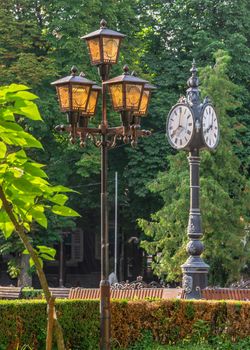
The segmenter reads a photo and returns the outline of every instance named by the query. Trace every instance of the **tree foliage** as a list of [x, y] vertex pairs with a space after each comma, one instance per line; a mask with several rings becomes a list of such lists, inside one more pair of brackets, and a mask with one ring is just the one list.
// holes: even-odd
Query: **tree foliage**
[[[52, 184], [59, 183], [73, 188], [80, 192], [81, 196], [69, 196], [70, 204], [82, 214], [80, 225], [99, 230], [100, 157], [99, 152], [89, 145], [83, 150], [76, 145], [69, 145], [67, 136], [55, 134], [54, 126], [64, 122], [64, 117], [60, 114], [54, 91], [50, 86], [50, 82], [58, 77], [67, 75], [73, 63], [90, 78], [98, 82], [99, 78], [95, 68], [91, 68], [86, 46], [79, 37], [98, 28], [100, 19], [106, 18], [109, 28], [120, 31], [128, 36], [122, 42], [118, 64], [112, 67], [111, 76], [120, 75], [122, 66], [126, 63], [141, 76], [145, 77], [157, 86], [157, 91], [152, 98], [148, 116], [142, 120], [143, 127], [153, 130], [153, 136], [140, 142], [137, 150], [132, 150], [127, 146], [121, 145], [109, 152], [109, 183], [110, 203], [114, 196], [113, 172], [118, 171], [119, 177], [119, 202], [123, 212], [120, 218], [125, 241], [132, 235], [143, 238], [144, 234], [136, 224], [137, 217], [149, 219], [150, 213], [156, 212], [161, 206], [163, 199], [159, 195], [148, 190], [147, 184], [157, 178], [157, 174], [169, 168], [172, 151], [164, 138], [166, 115], [184, 89], [192, 59], [196, 59], [199, 68], [214, 64], [214, 54], [219, 50], [227, 51], [231, 59], [227, 63], [227, 75], [231, 82], [239, 87], [233, 93], [238, 106], [236, 110], [229, 110], [227, 115], [234, 120], [235, 131], [229, 142], [240, 163], [238, 169], [240, 180], [242, 173], [249, 177], [250, 161], [249, 113], [250, 107], [249, 80], [250, 4], [248, 0], [228, 1], [207, 0], [203, 1], [189, 0], [160, 1], [156, 0], [137, 0], [131, 3], [127, 0], [84, 0], [68, 2], [64, 0], [50, 2], [43, 0], [11, 0], [1, 1], [0, 12], [1, 47], [0, 52], [0, 84], [18, 83], [27, 84], [41, 97], [37, 104], [46, 123], [41, 124], [33, 121], [24, 121], [22, 125], [43, 143], [45, 152], [38, 148], [28, 151], [32, 158], [47, 164], [47, 173]], [[57, 232], [73, 225], [72, 220], [65, 219], [61, 220], [49, 214], [47, 229], [39, 228], [37, 233], [42, 232], [44, 240], [37, 242], [42, 245], [57, 238]], [[108, 118], [111, 125], [118, 125], [120, 117], [109, 109]], [[210, 81], [211, 97], [215, 93], [214, 88], [222, 89], [223, 85]], [[100, 110], [98, 110], [95, 123], [100, 122]], [[223, 99], [227, 104], [230, 99]], [[228, 133], [233, 128], [228, 127]], [[93, 224], [93, 217], [97, 218]]]
[[[50, 303], [51, 296], [46, 279], [42, 269], [43, 265], [43, 260], [53, 260], [56, 252], [55, 249], [42, 245], [37, 245], [34, 249], [31, 244], [32, 240], [32, 230], [34, 227], [34, 222], [47, 229], [47, 221], [46, 212], [49, 211], [56, 215], [67, 216], [80, 216], [77, 212], [65, 205], [68, 198], [66, 193], [73, 191], [61, 185], [53, 186], [49, 183], [42, 164], [36, 162], [27, 155], [27, 149], [32, 148], [42, 149], [42, 144], [37, 139], [23, 129], [22, 124], [23, 117], [36, 121], [41, 121], [41, 117], [37, 107], [33, 100], [38, 97], [27, 90], [29, 89], [24, 85], [11, 84], [10, 86], [4, 86], [0, 88], [0, 131], [1, 129], [0, 142], [0, 229], [7, 240], [15, 231], [25, 247], [23, 254], [30, 254], [30, 265], [35, 267], [48, 304]], [[55, 312], [53, 310], [58, 349], [64, 349], [61, 327], [57, 321]]]

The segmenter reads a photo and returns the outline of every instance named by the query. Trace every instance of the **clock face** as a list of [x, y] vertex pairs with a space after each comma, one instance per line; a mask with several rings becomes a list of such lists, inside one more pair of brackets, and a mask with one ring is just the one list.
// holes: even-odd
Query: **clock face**
[[212, 149], [216, 148], [217, 145], [219, 140], [219, 132], [218, 121], [216, 113], [214, 109], [211, 105], [206, 105], [203, 111], [202, 116], [202, 133], [205, 145], [209, 148]]
[[194, 120], [193, 115], [191, 109], [187, 105], [183, 104], [179, 104], [174, 106], [172, 110], [170, 111], [167, 122], [167, 135], [170, 143], [174, 148], [178, 149], [182, 149], [186, 147], [190, 142], [192, 138], [194, 130]]

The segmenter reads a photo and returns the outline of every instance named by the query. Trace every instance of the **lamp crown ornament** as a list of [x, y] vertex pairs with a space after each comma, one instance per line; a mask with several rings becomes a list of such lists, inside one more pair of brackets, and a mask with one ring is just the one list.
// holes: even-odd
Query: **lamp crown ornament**
[[[122, 74], [126, 75], [129, 75], [129, 68], [127, 64], [125, 65], [124, 65], [123, 69], [124, 73]], [[131, 75], [133, 75], [132, 73]], [[134, 76], [136, 76], [135, 74]]]
[[78, 71], [77, 67], [74, 65], [73, 65], [71, 69], [71, 74], [72, 76], [76, 76], [76, 75]]
[[108, 28], [107, 27], [107, 21], [104, 19], [103, 18], [100, 22], [100, 29]]

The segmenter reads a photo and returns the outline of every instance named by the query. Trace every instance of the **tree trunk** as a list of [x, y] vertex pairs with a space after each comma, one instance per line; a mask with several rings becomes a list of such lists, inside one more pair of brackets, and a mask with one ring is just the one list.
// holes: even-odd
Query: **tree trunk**
[[21, 258], [20, 269], [20, 273], [18, 277], [18, 287], [32, 287], [32, 276], [28, 273], [29, 267], [29, 256], [24, 254], [22, 254], [20, 260]]

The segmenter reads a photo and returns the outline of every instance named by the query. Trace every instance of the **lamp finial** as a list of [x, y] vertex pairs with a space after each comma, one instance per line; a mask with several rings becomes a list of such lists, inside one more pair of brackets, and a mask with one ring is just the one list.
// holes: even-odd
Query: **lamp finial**
[[100, 28], [102, 29], [107, 28], [107, 21], [104, 19], [103, 18], [100, 22]]
[[122, 74], [127, 75], [129, 74], [129, 69], [128, 65], [124, 65], [123, 69], [124, 73]]
[[75, 76], [78, 70], [76, 66], [72, 66], [71, 71], [71, 75], [74, 76]]

